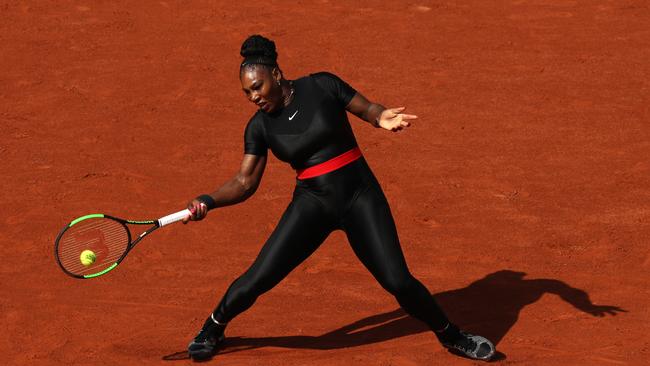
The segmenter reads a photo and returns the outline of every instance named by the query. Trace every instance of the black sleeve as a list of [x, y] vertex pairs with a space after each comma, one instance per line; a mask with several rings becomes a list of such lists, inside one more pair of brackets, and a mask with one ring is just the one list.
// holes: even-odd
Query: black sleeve
[[311, 75], [315, 80], [317, 84], [333, 97], [339, 101], [345, 107], [348, 105], [356, 93], [356, 90], [337, 76], [328, 72], [319, 72]]
[[247, 125], [244, 136], [244, 150], [245, 154], [249, 154], [261, 156], [267, 156], [268, 145], [266, 141], [263, 121], [263, 118], [258, 111], [250, 120]]

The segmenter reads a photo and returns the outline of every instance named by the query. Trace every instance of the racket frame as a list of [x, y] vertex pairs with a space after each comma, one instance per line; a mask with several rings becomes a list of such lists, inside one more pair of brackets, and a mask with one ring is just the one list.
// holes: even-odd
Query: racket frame
[[[54, 254], [58, 265], [66, 274], [72, 277], [80, 279], [88, 279], [101, 276], [115, 269], [124, 259], [131, 250], [146, 236], [161, 227], [179, 221], [184, 217], [190, 214], [190, 211], [186, 209], [163, 217], [157, 220], [127, 220], [105, 214], [98, 213], [82, 216], [73, 220], [60, 231], [55, 241]], [[78, 223], [92, 218], [100, 218], [109, 219], [117, 222], [123, 226], [126, 231], [128, 240], [128, 244], [122, 255], [110, 266], [98, 272], [87, 275], [76, 274], [69, 271], [64, 267], [58, 255], [58, 251], [60, 240], [66, 231]], [[153, 225], [143, 232], [133, 241], [131, 231], [127, 225]]]

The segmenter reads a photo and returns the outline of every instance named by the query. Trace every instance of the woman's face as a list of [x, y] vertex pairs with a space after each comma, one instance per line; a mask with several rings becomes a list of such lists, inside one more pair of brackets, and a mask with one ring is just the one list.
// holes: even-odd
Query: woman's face
[[276, 67], [271, 71], [266, 67], [255, 66], [251, 67], [244, 67], [240, 73], [240, 78], [242, 89], [249, 101], [257, 105], [263, 112], [270, 113], [276, 111], [283, 105], [282, 89], [278, 83], [282, 76]]

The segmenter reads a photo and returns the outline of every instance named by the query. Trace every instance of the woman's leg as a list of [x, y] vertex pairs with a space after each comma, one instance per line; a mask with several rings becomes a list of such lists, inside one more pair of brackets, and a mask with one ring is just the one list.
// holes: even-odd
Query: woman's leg
[[380, 188], [371, 186], [359, 195], [351, 207], [344, 220], [343, 226], [353, 250], [357, 256], [379, 282], [383, 288], [391, 293], [406, 312], [425, 323], [434, 331], [443, 329], [448, 323], [448, 319], [424, 285], [410, 274], [402, 252], [393, 218], [388, 204]]
[[407, 313], [427, 324], [434, 332], [444, 346], [467, 357], [483, 360], [489, 360], [495, 353], [494, 345], [483, 337], [464, 333], [449, 321], [428, 290], [416, 279], [409, 272], [400, 246], [394, 222], [386, 199], [378, 186], [372, 185], [357, 197], [344, 221], [344, 229], [355, 253], [383, 287], [392, 294]]
[[251, 307], [258, 297], [275, 286], [317, 249], [333, 229], [332, 220], [326, 217], [322, 205], [316, 198], [304, 193], [296, 193], [294, 197], [277, 226], [261, 250], [254, 262], [246, 272], [232, 283], [214, 311], [206, 320], [201, 330], [188, 347], [190, 357], [196, 360], [205, 360], [211, 358], [217, 351], [218, 345], [223, 339], [223, 332], [227, 323], [239, 314]]
[[228, 322], [242, 312], [248, 309], [258, 297], [275, 286], [319, 247], [332, 230], [333, 226], [324, 214], [322, 205], [316, 199], [305, 194], [295, 196], [277, 226], [248, 270], [231, 284], [213, 314], [215, 319], [219, 322]]

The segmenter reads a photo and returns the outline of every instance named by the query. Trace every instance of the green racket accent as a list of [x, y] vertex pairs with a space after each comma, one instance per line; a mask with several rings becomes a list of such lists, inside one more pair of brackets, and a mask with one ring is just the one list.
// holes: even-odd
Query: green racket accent
[[150, 220], [141, 221], [135, 220], [127, 220], [127, 223], [134, 224], [154, 224], [155, 222], [156, 221]]
[[118, 265], [118, 263], [114, 263], [114, 264], [100, 272], [93, 274], [89, 275], [85, 275], [82, 277], [86, 278], [86, 279], [100, 276], [110, 271]]
[[81, 221], [92, 218], [102, 218], [105, 216], [102, 214], [90, 214], [76, 219], [71, 222], [68, 226], [69, 227], [71, 227]]

